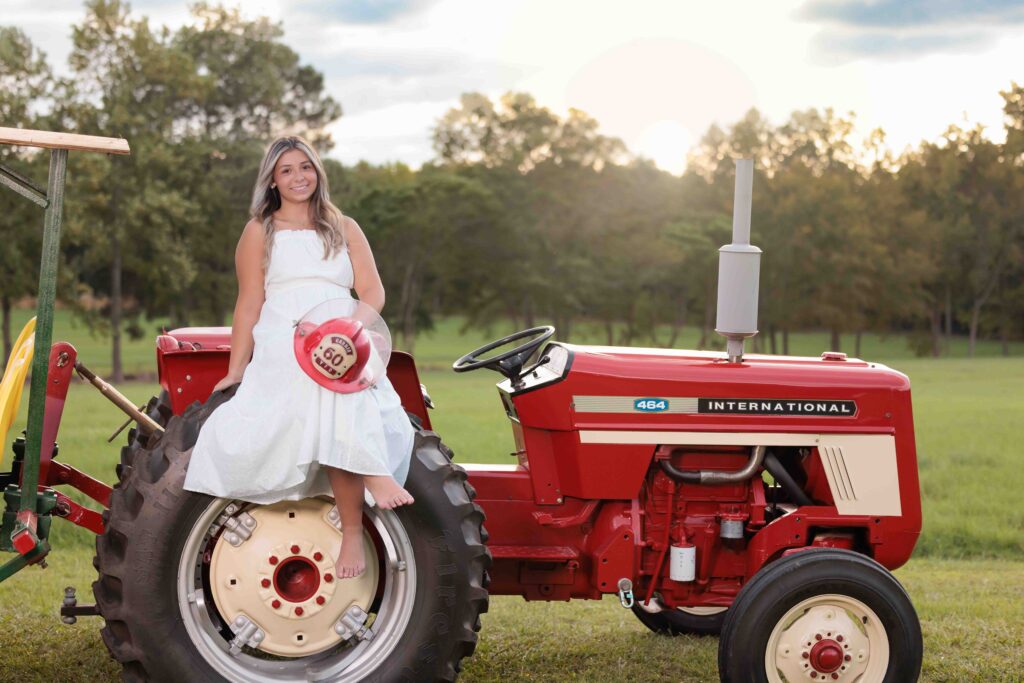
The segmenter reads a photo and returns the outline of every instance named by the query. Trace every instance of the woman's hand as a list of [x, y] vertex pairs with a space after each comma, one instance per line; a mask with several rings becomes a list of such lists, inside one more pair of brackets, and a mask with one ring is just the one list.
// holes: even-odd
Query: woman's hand
[[211, 393], [223, 390], [239, 383], [242, 379], [241, 374], [229, 373], [215, 385]]

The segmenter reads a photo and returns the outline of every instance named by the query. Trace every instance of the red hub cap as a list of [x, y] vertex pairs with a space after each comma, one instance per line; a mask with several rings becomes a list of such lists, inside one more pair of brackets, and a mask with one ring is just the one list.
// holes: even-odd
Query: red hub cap
[[313, 563], [305, 557], [298, 556], [289, 558], [281, 563], [275, 571], [273, 581], [275, 590], [281, 597], [290, 602], [297, 603], [305, 602], [316, 593], [320, 583], [319, 571]]
[[826, 639], [815, 643], [810, 652], [810, 663], [814, 670], [825, 673], [830, 673], [834, 672], [840, 668], [843, 662], [844, 651], [841, 645], [835, 641], [830, 639]]

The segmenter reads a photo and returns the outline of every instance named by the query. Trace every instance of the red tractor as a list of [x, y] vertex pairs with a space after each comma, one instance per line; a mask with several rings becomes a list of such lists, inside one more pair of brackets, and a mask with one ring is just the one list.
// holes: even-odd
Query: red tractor
[[[417, 503], [393, 511], [366, 507], [364, 534], [370, 568], [361, 578], [341, 581], [332, 576], [341, 523], [332, 499], [320, 498], [262, 506], [186, 492], [182, 487], [192, 448], [206, 417], [232, 393], [209, 394], [228, 366], [228, 328], [180, 328], [157, 338], [161, 392], [131, 431], [103, 519], [89, 518], [97, 536], [95, 608], [66, 604], [66, 618], [97, 612], [104, 617], [103, 639], [130, 681], [452, 681], [475, 646], [489, 595], [520, 595], [529, 600], [600, 599], [611, 593], [653, 632], [720, 634], [719, 665], [722, 681], [914, 681], [921, 667], [922, 635], [910, 598], [889, 571], [908, 561], [920, 531], [921, 511], [908, 377], [881, 365], [826, 352], [821, 358], [742, 356], [742, 338], [749, 335], [749, 291], [744, 302], [719, 313], [719, 328], [729, 339], [728, 353], [586, 346], [551, 341], [553, 327], [529, 329], [475, 350], [455, 362], [457, 372], [487, 368], [506, 375], [496, 388], [515, 437], [517, 463], [505, 465], [455, 465], [450, 451], [430, 428], [428, 405], [411, 356], [394, 352], [387, 372], [418, 430], [407, 486]], [[756, 315], [757, 250], [742, 237], [723, 249], [721, 302], [752, 282]], [[83, 482], [69, 468], [45, 457], [41, 484]], [[56, 344], [48, 371], [53, 379], [70, 373], [67, 347]], [[738, 172], [737, 215], [749, 217], [749, 177]], [[60, 500], [64, 517], [89, 517]]]

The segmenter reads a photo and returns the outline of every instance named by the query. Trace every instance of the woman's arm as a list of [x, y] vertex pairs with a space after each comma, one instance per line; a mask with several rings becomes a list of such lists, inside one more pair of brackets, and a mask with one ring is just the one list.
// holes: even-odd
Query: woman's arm
[[258, 320], [265, 297], [264, 286], [264, 228], [257, 220], [251, 220], [245, 227], [236, 249], [235, 260], [238, 283], [238, 295], [234, 312], [231, 337], [231, 348], [228, 373], [214, 388], [215, 391], [228, 387], [241, 381], [242, 375], [251, 358], [254, 345], [252, 330]]
[[351, 218], [345, 217], [345, 234], [354, 273], [354, 288], [359, 300], [380, 313], [385, 303], [385, 291], [371, 250], [365, 235], [358, 224]]

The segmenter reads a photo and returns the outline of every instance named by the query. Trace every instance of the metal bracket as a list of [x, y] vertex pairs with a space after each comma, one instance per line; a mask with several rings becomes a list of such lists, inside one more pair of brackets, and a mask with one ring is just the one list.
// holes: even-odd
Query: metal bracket
[[326, 520], [340, 532], [342, 531], [342, 525], [339, 511], [336, 505], [327, 512]]
[[248, 646], [254, 648], [258, 647], [259, 643], [265, 638], [265, 631], [257, 624], [245, 615], [239, 615], [234, 621], [232, 625], [233, 631], [237, 636], [230, 642], [229, 653], [233, 656], [238, 656], [241, 652], [242, 646]]
[[224, 539], [234, 547], [238, 547], [250, 538], [257, 525], [257, 520], [247, 512], [243, 512], [236, 517], [229, 517], [225, 520], [224, 525], [227, 530], [224, 534]]
[[348, 640], [354, 636], [359, 640], [368, 640], [373, 638], [373, 632], [364, 625], [368, 618], [368, 614], [357, 605], [353, 605], [346, 612], [336, 623], [334, 627], [335, 632], [344, 640]]

